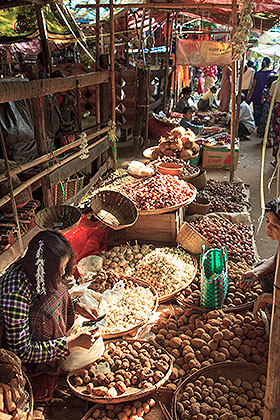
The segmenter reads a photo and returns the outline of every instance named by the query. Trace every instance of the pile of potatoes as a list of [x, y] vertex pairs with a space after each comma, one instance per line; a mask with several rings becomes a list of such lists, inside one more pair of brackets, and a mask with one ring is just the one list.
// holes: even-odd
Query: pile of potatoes
[[138, 400], [131, 403], [112, 405], [114, 404], [109, 404], [104, 406], [100, 408], [96, 408], [87, 419], [88, 420], [139, 420], [145, 417], [146, 414], [150, 411], [152, 407], [154, 407], [156, 403], [154, 399], [150, 398], [145, 401]]
[[[171, 358], [160, 348], [148, 342], [143, 343], [139, 341], [128, 342], [124, 340], [123, 341], [111, 342], [106, 344], [103, 356], [95, 362], [84, 369], [80, 369], [74, 372], [73, 382], [76, 387], [86, 386], [87, 393], [94, 396], [114, 398], [124, 393], [129, 389], [146, 389], [151, 388], [157, 383], [165, 378], [170, 370]], [[97, 367], [106, 364], [106, 369], [101, 374]]]
[[237, 378], [232, 381], [221, 376], [214, 380], [210, 377], [201, 376], [193, 383], [187, 383], [178, 400], [176, 407], [177, 414], [179, 419], [184, 420], [192, 419], [193, 420], [261, 420], [263, 417], [263, 412], [266, 378], [261, 374], [257, 380], [252, 383]]
[[244, 315], [238, 314], [226, 314], [221, 310], [215, 310], [202, 314], [195, 313], [189, 309], [177, 308], [175, 314], [167, 318], [162, 318], [150, 329], [155, 335], [155, 341], [166, 349], [175, 359], [172, 375], [170, 377], [171, 382], [167, 386], [172, 389], [176, 389], [174, 382], [177, 379], [193, 373], [199, 369], [217, 362], [232, 361], [237, 360], [251, 362], [261, 365], [266, 365], [268, 353], [268, 339], [263, 321], [254, 321], [252, 313], [248, 312]]
[[[260, 283], [256, 282], [253, 285], [250, 291], [245, 291], [241, 288], [237, 286], [238, 283], [241, 279], [244, 273], [252, 269], [249, 265], [244, 262], [240, 261], [236, 262], [229, 260], [228, 269], [228, 290], [225, 301], [223, 307], [226, 308], [233, 308], [237, 306], [242, 305], [246, 303], [255, 301], [259, 295], [263, 293]], [[200, 304], [200, 274], [197, 274], [191, 285], [183, 292], [183, 296], [188, 304], [199, 306]]]

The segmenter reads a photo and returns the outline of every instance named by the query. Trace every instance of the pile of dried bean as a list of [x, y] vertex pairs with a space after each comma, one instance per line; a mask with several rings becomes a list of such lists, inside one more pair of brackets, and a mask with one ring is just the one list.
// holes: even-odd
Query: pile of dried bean
[[244, 207], [242, 203], [246, 197], [242, 186], [224, 181], [223, 182], [212, 179], [209, 179], [205, 187], [198, 194], [198, 198], [205, 198], [209, 200], [211, 205], [209, 212], [239, 212], [243, 211]]
[[144, 181], [134, 183], [134, 182], [125, 184], [118, 188], [119, 191], [127, 195], [135, 204], [139, 210], [154, 210], [179, 205], [192, 197], [194, 193], [189, 184], [170, 175], [164, 175], [158, 174]]
[[233, 223], [227, 219], [215, 217], [211, 218], [209, 217], [204, 217], [188, 223], [203, 236], [206, 238], [213, 247], [219, 247], [226, 246], [229, 256], [234, 257], [247, 262], [249, 265], [253, 265], [254, 260], [253, 234], [249, 227], [241, 223]]

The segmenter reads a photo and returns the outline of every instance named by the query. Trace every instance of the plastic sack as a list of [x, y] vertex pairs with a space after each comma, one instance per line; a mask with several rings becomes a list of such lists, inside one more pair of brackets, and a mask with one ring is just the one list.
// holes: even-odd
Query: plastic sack
[[87, 282], [74, 287], [69, 290], [70, 294], [72, 298], [74, 298], [79, 297], [79, 301], [87, 306], [92, 309], [98, 309], [100, 305], [103, 298], [102, 294], [99, 293], [87, 288], [91, 282]]
[[95, 361], [99, 359], [103, 355], [105, 348], [103, 340], [101, 336], [100, 336], [89, 349], [87, 349], [80, 347], [75, 347], [70, 351], [70, 355], [62, 362], [61, 367], [64, 371], [71, 371], [82, 368]]
[[201, 307], [216, 309], [221, 308], [225, 299], [228, 288], [228, 256], [226, 248], [218, 249], [214, 248], [209, 250], [205, 253], [205, 247], [204, 245], [201, 257], [201, 290], [200, 303]]
[[102, 296], [103, 298], [100, 305], [100, 307], [105, 313], [108, 306], [110, 306], [117, 305], [121, 300], [123, 297], [124, 289], [124, 285], [123, 281], [119, 281], [119, 282], [115, 284], [113, 288], [110, 291], [109, 289], [105, 290]]

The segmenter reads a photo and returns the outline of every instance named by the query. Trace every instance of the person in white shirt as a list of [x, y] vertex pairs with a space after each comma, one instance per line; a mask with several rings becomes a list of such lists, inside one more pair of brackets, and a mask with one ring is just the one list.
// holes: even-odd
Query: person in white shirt
[[248, 92], [250, 89], [252, 85], [254, 77], [255, 71], [253, 67], [253, 61], [249, 60], [248, 60], [247, 64], [244, 69], [244, 71], [242, 83], [242, 92], [245, 96], [246, 99]]
[[255, 123], [253, 115], [250, 107], [246, 101], [245, 100], [245, 96], [242, 92], [241, 97], [240, 112], [239, 117], [238, 136], [239, 138], [244, 140], [248, 140], [248, 136], [252, 134], [255, 129]]

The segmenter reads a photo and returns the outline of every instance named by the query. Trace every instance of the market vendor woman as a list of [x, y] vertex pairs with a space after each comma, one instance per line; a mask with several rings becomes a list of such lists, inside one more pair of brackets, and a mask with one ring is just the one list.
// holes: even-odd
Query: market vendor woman
[[193, 121], [194, 111], [191, 107], [185, 107], [183, 113], [184, 115], [181, 121], [180, 120], [180, 125], [186, 129], [190, 129], [197, 135], [201, 134], [204, 131], [208, 131], [213, 133], [217, 133], [221, 131], [222, 130], [218, 127], [206, 127], [202, 124], [197, 124], [197, 123]]
[[192, 88], [190, 87], [184, 87], [181, 92], [181, 97], [174, 110], [174, 112], [181, 113], [184, 111], [185, 107], [194, 106], [195, 106], [195, 103], [191, 96], [192, 92]]
[[[58, 231], [46, 230], [39, 233], [31, 240], [25, 255], [7, 269], [0, 278], [0, 313], [3, 329], [3, 346], [17, 354], [25, 365], [32, 383], [36, 401], [48, 401], [51, 397], [57, 383], [57, 373], [60, 361], [66, 358], [72, 348], [76, 346], [90, 348], [95, 339], [93, 332], [81, 332], [66, 338], [66, 332], [74, 323], [74, 305], [67, 289], [62, 283], [63, 276], [71, 274], [73, 259], [73, 251], [67, 240]], [[80, 304], [75, 304], [75, 311], [88, 318], [94, 319], [96, 314], [86, 307]]]

